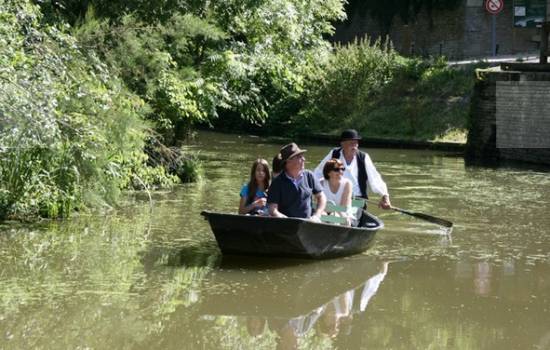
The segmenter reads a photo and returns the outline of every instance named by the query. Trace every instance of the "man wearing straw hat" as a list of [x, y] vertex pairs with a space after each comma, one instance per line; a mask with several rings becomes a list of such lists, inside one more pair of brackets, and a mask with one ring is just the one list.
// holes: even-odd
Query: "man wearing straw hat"
[[[290, 217], [309, 218], [314, 221], [320, 221], [320, 217], [324, 210], [326, 205], [326, 199], [319, 182], [311, 171], [304, 169], [305, 159], [303, 155], [306, 151], [301, 149], [293, 142], [281, 148], [280, 153], [283, 170], [280, 175], [274, 178], [268, 191], [268, 197], [267, 201], [270, 215], [277, 217]], [[317, 201], [317, 209], [312, 214], [312, 197], [315, 197]]]
[[338, 159], [345, 164], [344, 177], [348, 179], [352, 182], [352, 187], [353, 195], [357, 197], [368, 198], [367, 189], [382, 196], [379, 202], [379, 207], [390, 210], [391, 206], [387, 186], [378, 172], [368, 154], [360, 151], [358, 147], [358, 144], [361, 137], [355, 129], [349, 129], [343, 131], [340, 138], [340, 143], [341, 147], [331, 150], [314, 170], [315, 176], [318, 179], [323, 177], [323, 168], [325, 163], [332, 158]]

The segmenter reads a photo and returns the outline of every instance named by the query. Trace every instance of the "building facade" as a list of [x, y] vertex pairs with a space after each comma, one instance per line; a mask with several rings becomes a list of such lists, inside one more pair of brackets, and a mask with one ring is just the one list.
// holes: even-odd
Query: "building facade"
[[[540, 29], [538, 25], [543, 21], [550, 19], [550, 0], [501, 0], [504, 6], [497, 15], [490, 14], [486, 8], [485, 0], [463, 0], [462, 4], [453, 10], [433, 10], [431, 14], [431, 21], [426, 11], [421, 11], [415, 18], [404, 24], [398, 15], [394, 18], [388, 34], [396, 50], [405, 55], [436, 56], [443, 55], [450, 59], [458, 59], [488, 57], [493, 55], [493, 16], [495, 16], [496, 50], [497, 55], [537, 53], [540, 46]], [[362, 16], [356, 13], [348, 13], [349, 20], [345, 23], [336, 25], [336, 31], [332, 39], [335, 42], [347, 43], [366, 35], [375, 39], [386, 35], [377, 21], [367, 15]]]

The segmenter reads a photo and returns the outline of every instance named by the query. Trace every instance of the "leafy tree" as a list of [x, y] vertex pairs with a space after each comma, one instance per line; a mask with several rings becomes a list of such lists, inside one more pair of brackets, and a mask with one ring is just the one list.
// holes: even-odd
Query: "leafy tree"
[[[289, 0], [235, 1], [217, 1], [204, 2], [183, 1], [172, 3], [174, 11], [170, 17], [145, 20], [140, 16], [142, 9], [136, 9], [134, 14], [116, 18], [104, 19], [90, 12], [74, 32], [84, 46], [94, 48], [115, 68], [130, 89], [140, 95], [153, 108], [148, 117], [170, 145], [183, 138], [196, 123], [209, 123], [220, 116], [235, 115], [249, 123], [262, 124], [269, 118], [282, 122], [289, 119], [287, 106], [295, 104], [304, 91], [304, 77], [321, 61], [329, 55], [330, 45], [322, 36], [333, 32], [331, 21], [343, 18], [344, 14], [340, 0], [321, 1]], [[98, 13], [105, 13], [104, 3], [92, 3]]]
[[78, 42], [61, 27], [41, 24], [41, 15], [38, 8], [27, 1], [0, 0], [0, 37], [3, 42], [0, 50], [0, 218], [38, 215], [51, 217], [66, 216], [74, 209], [93, 202], [109, 205], [115, 203], [120, 190], [127, 187], [137, 175], [145, 182], [170, 181], [161, 170], [145, 170], [143, 147], [147, 130], [142, 118], [146, 110], [143, 100], [130, 92], [121, 81], [110, 73], [108, 67], [92, 52], [84, 52], [79, 49]]

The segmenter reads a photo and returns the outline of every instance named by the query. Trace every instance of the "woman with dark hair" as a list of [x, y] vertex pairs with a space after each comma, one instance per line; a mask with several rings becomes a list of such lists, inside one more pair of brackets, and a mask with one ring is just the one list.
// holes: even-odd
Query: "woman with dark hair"
[[343, 177], [345, 169], [343, 162], [336, 158], [332, 158], [326, 162], [323, 168], [323, 178], [321, 181], [321, 185], [328, 202], [331, 201], [335, 204], [346, 208], [346, 212], [337, 214], [346, 218], [348, 226], [355, 219], [352, 212], [352, 186], [351, 181]]
[[266, 160], [262, 159], [257, 159], [253, 164], [251, 170], [249, 182], [243, 186], [240, 192], [239, 214], [245, 214], [258, 215], [267, 214], [267, 208], [266, 206], [267, 196], [266, 192], [269, 187], [271, 178], [269, 166]]
[[273, 158], [272, 163], [272, 177], [273, 179], [280, 174], [283, 170], [283, 164], [280, 153], [279, 153]]

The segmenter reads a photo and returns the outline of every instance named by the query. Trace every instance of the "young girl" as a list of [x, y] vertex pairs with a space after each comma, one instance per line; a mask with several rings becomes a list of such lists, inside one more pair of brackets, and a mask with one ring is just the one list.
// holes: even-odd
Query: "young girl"
[[321, 183], [323, 191], [327, 198], [327, 201], [333, 201], [334, 204], [346, 207], [347, 211], [343, 215], [346, 219], [349, 226], [354, 218], [351, 205], [352, 203], [352, 185], [350, 181], [343, 177], [345, 169], [344, 165], [340, 160], [333, 158], [326, 162], [323, 171], [324, 180], [322, 179]]
[[270, 170], [267, 161], [263, 159], [257, 159], [252, 166], [249, 182], [242, 187], [240, 194], [239, 214], [247, 214], [258, 215], [267, 214], [267, 208], [266, 206], [267, 196], [266, 192], [270, 184]]

